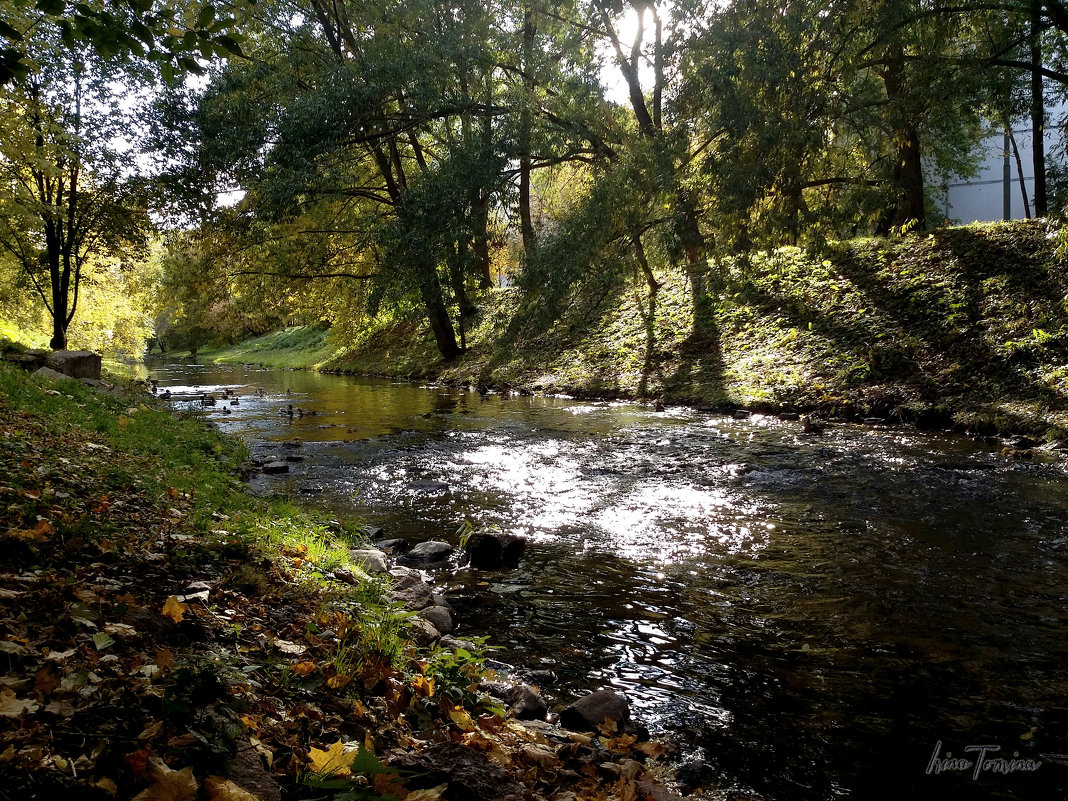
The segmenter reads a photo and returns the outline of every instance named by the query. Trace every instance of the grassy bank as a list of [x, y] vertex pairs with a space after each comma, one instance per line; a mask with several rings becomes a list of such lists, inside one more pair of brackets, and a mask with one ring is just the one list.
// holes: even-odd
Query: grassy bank
[[[480, 313], [468, 335], [469, 350], [457, 363], [441, 363], [426, 324], [416, 315], [369, 332], [355, 348], [333, 343], [334, 355], [301, 365], [336, 371], [514, 386], [584, 395], [643, 398], [752, 410], [815, 410], [828, 415], [883, 417], [930, 426], [1061, 436], [1068, 427], [1068, 280], [1056, 255], [1057, 236], [1042, 223], [1018, 222], [953, 228], [899, 239], [859, 239], [833, 246], [816, 257], [791, 247], [722, 263], [725, 285], [700, 336], [694, 336], [694, 314], [684, 276], [666, 273], [654, 299], [642, 281], [592, 280], [548, 298], [524, 296], [519, 290], [493, 290], [479, 300]], [[263, 340], [243, 346], [247, 352], [267, 345]]]
[[478, 648], [417, 647], [409, 623], [414, 614], [388, 601], [388, 583], [351, 566], [349, 548], [364, 541], [354, 523], [321, 518], [284, 501], [270, 502], [247, 495], [237, 476], [246, 455], [242, 445], [213, 431], [195, 417], [176, 416], [145, 394], [100, 394], [77, 380], [43, 380], [0, 361], [0, 547], [5, 555], [0, 583], [0, 799], [135, 798], [139, 801], [279, 801], [283, 798], [419, 800], [466, 796], [461, 775], [402, 770], [390, 765], [432, 763], [442, 748], [459, 743], [472, 746], [463, 764], [502, 791], [552, 794], [565, 784], [591, 798], [638, 798], [635, 782], [653, 777], [653, 770], [600, 772], [591, 764], [662, 756], [664, 749], [631, 737], [595, 736], [589, 759], [560, 756], [545, 735], [502, 717], [499, 704], [475, 689], [486, 674]]

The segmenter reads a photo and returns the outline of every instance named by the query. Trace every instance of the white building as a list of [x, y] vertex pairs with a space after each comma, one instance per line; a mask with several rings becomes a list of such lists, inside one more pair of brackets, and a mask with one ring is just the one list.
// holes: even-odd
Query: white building
[[[1019, 166], [1009, 137], [1002, 131], [995, 131], [980, 143], [981, 159], [978, 174], [968, 179], [951, 176], [945, 183], [933, 178], [929, 185], [938, 192], [940, 207], [944, 217], [954, 224], [1026, 218], [1028, 208], [1034, 213], [1034, 178], [1032, 156], [1033, 133], [1029, 119], [1016, 121], [1012, 134], [1019, 157]], [[1051, 122], [1044, 131], [1047, 166], [1064, 161], [1065, 150], [1064, 125], [1059, 123], [1066, 115], [1068, 107], [1060, 106], [1051, 110]], [[1027, 192], [1027, 204], [1025, 208], [1023, 192]]]

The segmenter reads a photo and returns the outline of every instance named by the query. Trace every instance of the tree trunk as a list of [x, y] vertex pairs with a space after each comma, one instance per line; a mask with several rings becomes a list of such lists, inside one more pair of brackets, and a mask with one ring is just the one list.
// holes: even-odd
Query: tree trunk
[[534, 100], [533, 51], [536, 33], [533, 11], [528, 8], [525, 12], [522, 39], [524, 98], [521, 106], [518, 151], [520, 165], [519, 184], [519, 207], [522, 242], [525, 252], [533, 247], [535, 234], [532, 221], [530, 202], [532, 161], [531, 156], [531, 133], [532, 123], [531, 106]]
[[921, 230], [926, 227], [925, 199], [920, 140], [917, 127], [907, 106], [908, 100], [905, 84], [904, 55], [899, 45], [896, 54], [890, 57], [881, 75], [892, 114], [897, 116], [893, 129], [896, 150], [891, 182], [893, 196], [880, 225], [880, 233], [889, 233], [892, 228], [902, 229], [914, 227]]
[[436, 269], [432, 263], [422, 263], [420, 267], [420, 291], [431, 329], [434, 335], [438, 349], [445, 361], [453, 361], [460, 355], [456, 340], [455, 332], [446, 307]]
[[1032, 0], [1031, 9], [1031, 37], [1030, 46], [1032, 67], [1031, 78], [1031, 115], [1033, 146], [1032, 150], [1034, 181], [1034, 212], [1036, 217], [1044, 217], [1048, 214], [1047, 201], [1045, 144], [1044, 139], [1045, 110], [1044, 105], [1043, 78], [1039, 70], [1042, 65], [1041, 32], [1041, 3], [1037, 0]]

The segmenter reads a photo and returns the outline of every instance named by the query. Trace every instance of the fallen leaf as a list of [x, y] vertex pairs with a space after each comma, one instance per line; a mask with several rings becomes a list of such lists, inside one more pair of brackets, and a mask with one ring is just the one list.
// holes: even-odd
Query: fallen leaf
[[451, 706], [448, 711], [448, 717], [458, 726], [465, 731], [472, 731], [478, 727], [468, 713], [461, 706]]
[[107, 777], [102, 777], [95, 782], [93, 785], [114, 797], [117, 795], [118, 789], [117, 785], [114, 780]]
[[292, 670], [293, 673], [299, 676], [306, 676], [315, 671], [317, 668], [316, 664], [313, 662], [304, 661], [293, 665]]
[[330, 775], [347, 775], [358, 751], [345, 752], [343, 742], [339, 740], [326, 751], [314, 748], [310, 749], [309, 755], [312, 771], [319, 774]]
[[636, 745], [635, 748], [643, 753], [649, 758], [654, 760], [662, 758], [667, 752], [666, 748], [663, 744], [654, 742], [643, 742]]
[[5, 689], [0, 691], [0, 716], [12, 718], [20, 717], [24, 713], [30, 714], [34, 712], [39, 708], [39, 704], [31, 699], [18, 699], [12, 691]]
[[76, 653], [78, 649], [72, 648], [63, 652], [52, 651], [46, 655], [46, 659], [54, 661], [63, 661]]
[[158, 758], [152, 758], [149, 762], [149, 771], [153, 784], [134, 797], [132, 801], [197, 801], [197, 792], [198, 784], [194, 776], [191, 766], [176, 771], [172, 770]]
[[327, 681], [327, 685], [332, 689], [341, 689], [348, 685], [352, 680], [351, 676], [341, 674], [330, 677]]
[[16, 752], [13, 744], [7, 747], [0, 755], [0, 763], [8, 762], [14, 759], [16, 755]]
[[232, 781], [220, 776], [210, 776], [205, 779], [205, 788], [210, 801], [260, 801], [257, 797], [240, 787]]
[[53, 665], [47, 664], [35, 673], [34, 689], [38, 692], [48, 694], [60, 684], [62, 677]]
[[274, 644], [282, 653], [286, 654], [299, 656], [305, 652], [306, 648], [300, 644], [285, 640], [278, 639], [273, 642]]
[[409, 793], [405, 796], [404, 801], [439, 801], [448, 787], [448, 783], [446, 783], [435, 787], [421, 790], [416, 790]]
[[162, 609], [162, 614], [177, 623], [180, 623], [188, 606], [178, 601], [177, 596], [172, 595], [166, 601]]
[[156, 649], [156, 663], [158, 667], [165, 670], [172, 666], [175, 658], [172, 651], [165, 649]]
[[27, 649], [23, 646], [14, 642], [4, 640], [0, 642], [0, 653], [6, 653], [15, 656], [21, 656], [27, 653]]
[[435, 688], [433, 679], [420, 675], [414, 677], [410, 683], [415, 693], [416, 697], [433, 697]]
[[115, 644], [115, 640], [106, 632], [98, 632], [92, 637], [94, 645], [98, 651], [103, 651]]

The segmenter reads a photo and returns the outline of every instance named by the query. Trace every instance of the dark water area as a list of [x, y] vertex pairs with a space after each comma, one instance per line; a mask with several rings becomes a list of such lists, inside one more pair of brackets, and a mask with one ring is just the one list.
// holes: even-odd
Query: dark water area
[[[185, 364], [159, 366], [152, 375], [174, 392], [235, 390], [240, 405], [206, 409], [219, 428], [245, 437], [259, 457], [281, 452], [282, 441], [303, 441], [290, 475], [257, 477], [257, 489], [305, 496], [308, 502], [382, 527], [388, 536], [456, 541], [463, 520], [525, 534], [530, 544], [518, 570], [482, 574], [454, 566], [431, 575], [454, 601], [463, 636], [487, 635], [502, 648], [495, 657], [513, 664], [555, 671], [559, 682], [545, 689], [562, 703], [586, 690], [609, 685], [626, 693], [635, 712], [652, 730], [676, 738], [687, 756], [709, 762], [728, 785], [772, 799], [887, 798], [1068, 798], [1068, 475], [1055, 456], [1010, 463], [995, 448], [958, 437], [842, 425], [808, 436], [796, 425], [762, 417], [738, 422], [678, 408], [658, 413], [643, 405], [581, 402], [563, 398], [481, 396], [476, 392], [307, 373]], [[306, 414], [279, 414], [290, 404]]]

